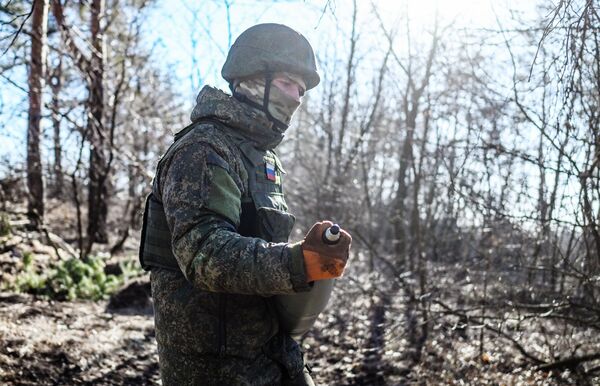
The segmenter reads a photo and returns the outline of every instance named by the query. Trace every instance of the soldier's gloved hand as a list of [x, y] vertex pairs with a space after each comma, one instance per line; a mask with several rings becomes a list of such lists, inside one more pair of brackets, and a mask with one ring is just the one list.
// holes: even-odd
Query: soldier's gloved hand
[[324, 221], [315, 223], [306, 235], [302, 244], [302, 249], [307, 275], [307, 282], [319, 280], [335, 278], [340, 277], [344, 270], [349, 254], [352, 237], [345, 230], [340, 230], [340, 237], [336, 244], [326, 244], [323, 239], [323, 234], [333, 223], [329, 221]]

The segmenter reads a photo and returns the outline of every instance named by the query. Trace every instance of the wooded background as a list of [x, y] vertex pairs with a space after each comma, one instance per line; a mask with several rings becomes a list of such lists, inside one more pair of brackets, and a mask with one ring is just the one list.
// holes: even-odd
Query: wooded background
[[[467, 28], [436, 14], [417, 32], [407, 13], [390, 23], [377, 2], [333, 1], [306, 3], [338, 27], [314, 41], [322, 82], [304, 101], [279, 151], [287, 172], [284, 183], [290, 210], [298, 218], [293, 237], [298, 240], [315, 220], [330, 219], [343, 225], [353, 236], [353, 259], [321, 326], [342, 332], [336, 339], [314, 331], [306, 341], [345, 348], [343, 336], [363, 325], [362, 335], [343, 356], [357, 369], [353, 384], [396, 384], [424, 369], [442, 330], [447, 341], [467, 339], [478, 364], [489, 364], [500, 345], [508, 347], [515, 356], [501, 356], [507, 372], [518, 366], [561, 375], [549, 382], [592, 384], [600, 379], [600, 135], [600, 6], [597, 0], [540, 1], [532, 14], [511, 7], [488, 28]], [[20, 203], [27, 206], [27, 228], [59, 234], [83, 261], [103, 250], [111, 255], [135, 253], [143, 202], [159, 157], [172, 140], [171, 131], [186, 126], [192, 98], [173, 85], [182, 80], [163, 63], [147, 40], [149, 15], [161, 2], [132, 0], [48, 1], [0, 1], [0, 92], [3, 135], [27, 130], [26, 159], [0, 153], [0, 196], [3, 216], [9, 216]], [[205, 27], [193, 37], [192, 59], [202, 75], [210, 70], [201, 67], [212, 32]], [[199, 2], [223, 7], [229, 42], [243, 30], [232, 25], [228, 15], [236, 11], [236, 1]], [[200, 4], [188, 10], [200, 24], [206, 19]], [[10, 101], [22, 94], [28, 98], [9, 112]], [[203, 78], [191, 72], [190, 79], [200, 86]], [[67, 212], [63, 221], [55, 222], [57, 212]], [[19, 142], [3, 140], [2, 148]]]

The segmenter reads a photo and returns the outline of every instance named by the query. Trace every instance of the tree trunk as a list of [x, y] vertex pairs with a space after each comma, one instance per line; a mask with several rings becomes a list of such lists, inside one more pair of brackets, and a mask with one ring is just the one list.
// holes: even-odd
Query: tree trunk
[[58, 64], [52, 71], [49, 81], [52, 92], [51, 108], [52, 110], [53, 141], [54, 163], [53, 167], [54, 177], [54, 183], [52, 191], [53, 197], [62, 197], [64, 186], [64, 175], [62, 165], [61, 125], [61, 121], [59, 111], [59, 95], [62, 85], [62, 58], [60, 58]]
[[103, 83], [104, 69], [104, 36], [100, 24], [104, 9], [104, 0], [93, 0], [91, 10], [91, 39], [92, 47], [91, 66], [89, 74], [89, 95], [88, 99], [89, 109], [88, 128], [90, 143], [88, 206], [88, 241], [87, 252], [89, 253], [94, 242], [103, 243], [108, 243], [107, 229], [109, 166], [106, 154], [107, 140], [103, 124], [104, 102], [104, 87]]
[[42, 223], [44, 214], [44, 192], [40, 148], [41, 122], [42, 92], [45, 71], [44, 66], [45, 57], [48, 11], [48, 0], [33, 2], [31, 41], [31, 61], [28, 79], [29, 95], [29, 112], [27, 140], [27, 184], [29, 193], [28, 198], [28, 215], [30, 223], [33, 227], [37, 227]]

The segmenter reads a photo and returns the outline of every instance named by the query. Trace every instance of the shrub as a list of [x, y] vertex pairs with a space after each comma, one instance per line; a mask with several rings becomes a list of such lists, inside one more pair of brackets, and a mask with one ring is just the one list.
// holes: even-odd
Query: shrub
[[3, 236], [9, 235], [11, 233], [12, 229], [10, 222], [6, 213], [0, 213], [0, 237]]
[[75, 258], [70, 259], [60, 263], [57, 268], [50, 273], [47, 280], [46, 287], [49, 296], [55, 299], [63, 300], [86, 299], [97, 300], [101, 299], [118, 288], [121, 283], [116, 276], [104, 274], [104, 261], [97, 257], [90, 257], [85, 261]]
[[18, 275], [15, 285], [16, 290], [45, 296], [57, 300], [72, 300], [79, 299], [98, 300], [106, 298], [113, 293], [128, 279], [139, 275], [140, 271], [136, 266], [135, 262], [125, 262], [121, 264], [123, 274], [118, 276], [104, 273], [105, 263], [101, 257], [91, 257], [85, 260], [74, 258], [61, 262], [54, 268], [49, 270], [47, 274], [35, 272], [30, 259], [26, 263], [24, 255], [24, 271]]
[[23, 254], [22, 261], [24, 269], [17, 277], [14, 285], [16, 290], [19, 292], [27, 292], [35, 294], [43, 294], [46, 283], [46, 278], [36, 272], [33, 263], [34, 256], [32, 252], [24, 252]]

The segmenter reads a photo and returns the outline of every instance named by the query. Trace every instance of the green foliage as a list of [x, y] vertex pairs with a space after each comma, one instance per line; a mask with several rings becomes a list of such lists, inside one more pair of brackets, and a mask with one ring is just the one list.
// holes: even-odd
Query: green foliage
[[13, 288], [20, 292], [28, 292], [36, 294], [41, 294], [46, 284], [46, 278], [43, 276], [36, 273], [33, 263], [34, 257], [33, 253], [28, 251], [23, 253], [22, 261], [24, 269], [17, 277], [17, 278]]
[[17, 277], [14, 290], [46, 296], [56, 300], [72, 300], [79, 299], [98, 300], [106, 298], [117, 290], [126, 281], [132, 277], [139, 276], [141, 272], [133, 260], [120, 263], [122, 274], [118, 275], [106, 274], [104, 270], [105, 264], [101, 257], [91, 257], [85, 260], [74, 258], [61, 262], [55, 267], [49, 270], [47, 274], [35, 272], [32, 263], [32, 257], [24, 258], [24, 270]]
[[117, 277], [113, 275], [106, 275], [104, 272], [104, 261], [97, 257], [90, 257], [85, 261], [75, 258], [60, 263], [57, 268], [51, 272], [48, 278], [46, 288], [51, 298], [72, 300], [77, 299], [85, 299], [98, 300], [115, 291], [121, 283]]
[[10, 222], [6, 213], [0, 213], [0, 237], [3, 236], [9, 235], [11, 233], [12, 229]]
[[29, 267], [27, 267], [25, 271], [18, 276], [15, 285], [15, 289], [21, 292], [27, 292], [35, 294], [43, 294], [43, 290], [46, 285], [46, 278], [41, 275], [37, 274], [34, 270]]
[[32, 264], [33, 260], [33, 256], [34, 256], [32, 252], [26, 251], [28, 252], [24, 252], [23, 257], [23, 264], [26, 269], [30, 268]]
[[120, 266], [123, 273], [121, 274], [123, 281], [143, 275], [146, 273], [141, 267], [139, 262], [137, 258], [133, 258], [131, 259], [125, 260], [119, 263]]

